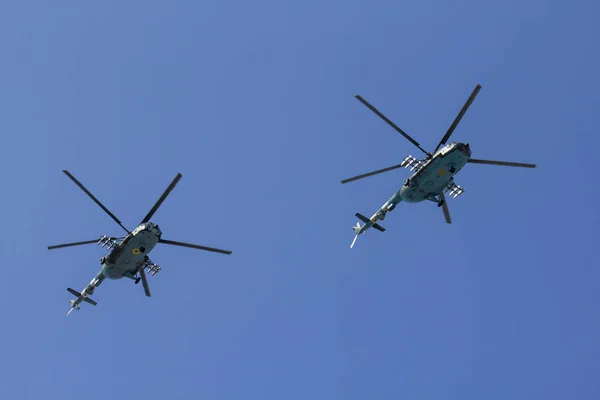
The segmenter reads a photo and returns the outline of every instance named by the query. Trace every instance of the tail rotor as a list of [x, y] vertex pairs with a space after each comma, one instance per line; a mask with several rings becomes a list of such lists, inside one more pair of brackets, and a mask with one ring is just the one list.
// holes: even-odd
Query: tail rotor
[[352, 249], [357, 239], [361, 232], [361, 227], [359, 222], [358, 221], [354, 227], [353, 225], [353, 229], [355, 233], [355, 236], [350, 247]]
[[72, 300], [69, 300], [71, 308], [69, 310], [66, 315], [68, 316], [72, 311], [76, 309], [78, 310], [80, 309], [79, 304], [76, 303], [76, 300], [70, 299]]

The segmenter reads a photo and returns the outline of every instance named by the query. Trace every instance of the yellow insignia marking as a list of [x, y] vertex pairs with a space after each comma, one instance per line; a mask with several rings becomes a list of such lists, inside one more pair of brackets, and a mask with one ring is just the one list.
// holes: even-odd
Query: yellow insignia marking
[[137, 255], [140, 254], [140, 250], [137, 248], [135, 248], [132, 250], [133, 254]]
[[438, 173], [438, 175], [443, 176], [448, 172], [444, 169], [442, 168], [437, 171]]

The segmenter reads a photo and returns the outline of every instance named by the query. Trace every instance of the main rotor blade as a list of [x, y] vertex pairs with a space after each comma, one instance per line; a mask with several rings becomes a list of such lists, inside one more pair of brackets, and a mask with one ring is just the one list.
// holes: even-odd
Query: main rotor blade
[[468, 160], [469, 163], [482, 164], [494, 165], [507, 166], [517, 167], [532, 168], [536, 168], [536, 164], [520, 163], [513, 162], [497, 161], [490, 160], [472, 159], [472, 158]]
[[174, 188], [180, 179], [181, 179], [182, 175], [183, 174], [179, 173], [177, 175], [153, 207], [146, 216], [141, 222], [142, 223], [148, 222], [169, 194]]
[[90, 192], [74, 177], [71, 173], [66, 170], [62, 171], [89, 196], [94, 202], [98, 205], [118, 224], [125, 230], [128, 234], [131, 233], [121, 222], [117, 217], [113, 214]]
[[98, 239], [93, 240], [80, 242], [76, 242], [63, 244], [51, 246], [48, 246], [48, 250], [56, 249], [61, 248], [75, 246], [87, 244], [91, 244], [96, 243], [98, 242]]
[[232, 252], [228, 250], [224, 250], [220, 249], [197, 245], [174, 241], [162, 239], [159, 239], [159, 243], [161, 243], [178, 246], [193, 248], [198, 249], [215, 252], [226, 254], [231, 254]]
[[356, 98], [375, 113], [386, 122], [407, 139], [427, 155], [430, 155], [430, 153], [423, 149], [418, 142], [405, 132], [380, 112], [373, 106], [364, 99], [359, 95], [355, 95]]
[[399, 168], [403, 166], [402, 164], [398, 164], [398, 165], [371, 172], [357, 176], [343, 180], [340, 182], [343, 184], [360, 179], [378, 174], [389, 171]]
[[462, 108], [450, 127], [436, 148], [433, 153], [435, 154], [441, 146], [445, 144], [452, 134], [466, 112], [475, 98], [482, 86], [479, 84], [477, 84], [470, 96]]
[[149, 287], [147, 280], [146, 273], [145, 275], [144, 267], [142, 267], [139, 272], [140, 274], [144, 289], [145, 293], [147, 297], [151, 297], [151, 295]]
[[441, 192], [441, 199], [443, 200], [443, 204], [442, 207], [446, 222], [449, 224], [451, 224], [451, 219], [448, 206], [446, 200], [444, 193], [445, 192]]

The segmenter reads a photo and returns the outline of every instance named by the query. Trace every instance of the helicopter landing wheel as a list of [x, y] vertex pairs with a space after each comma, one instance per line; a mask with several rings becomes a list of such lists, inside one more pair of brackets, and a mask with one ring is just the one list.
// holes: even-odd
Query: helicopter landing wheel
[[136, 277], [135, 284], [138, 284], [141, 278], [142, 277], [138, 277], [137, 279]]
[[439, 207], [444, 206], [442, 205], [446, 202], [444, 200], [440, 200], [442, 201], [438, 202], [437, 206]]

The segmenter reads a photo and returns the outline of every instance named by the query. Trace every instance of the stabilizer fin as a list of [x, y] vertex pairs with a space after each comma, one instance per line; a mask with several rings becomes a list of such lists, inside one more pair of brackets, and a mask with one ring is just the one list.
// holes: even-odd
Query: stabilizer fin
[[372, 223], [368, 218], [363, 215], [359, 213], [356, 213], [355, 216], [367, 224], [370, 224], [371, 226], [372, 227], [380, 231], [380, 232], [384, 232], [385, 230], [386, 229], [376, 223]]
[[354, 215], [362, 221], [366, 223], [368, 223], [371, 221], [368, 218], [359, 213], [357, 213]]
[[72, 294], [78, 298], [82, 297], [82, 300], [89, 304], [96, 306], [98, 304], [95, 301], [87, 297], [83, 297], [80, 293], [71, 288], [67, 288], [67, 292], [68, 291]]
[[385, 230], [386, 229], [382, 227], [376, 223], [372, 225], [372, 227], [381, 232], [384, 232]]
[[98, 303], [94, 301], [87, 297], [83, 298], [83, 300], [84, 301], [89, 304], [96, 306], [97, 304]]

